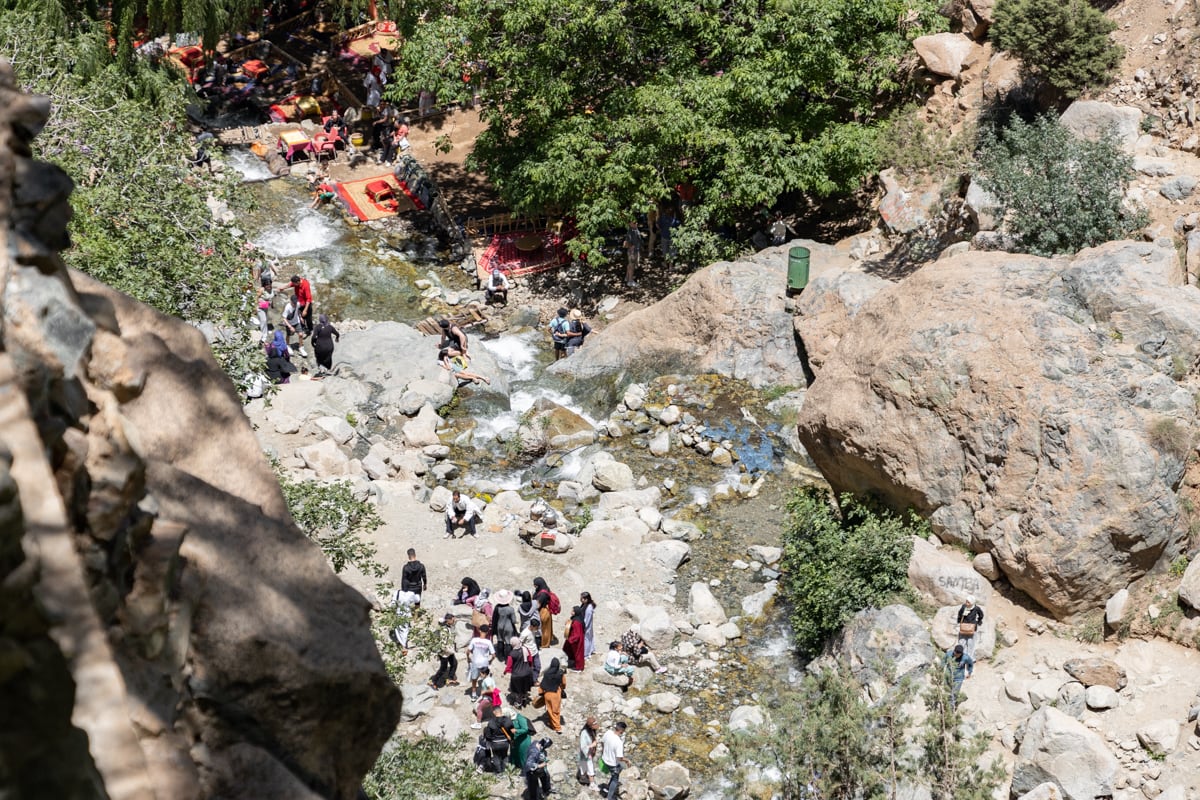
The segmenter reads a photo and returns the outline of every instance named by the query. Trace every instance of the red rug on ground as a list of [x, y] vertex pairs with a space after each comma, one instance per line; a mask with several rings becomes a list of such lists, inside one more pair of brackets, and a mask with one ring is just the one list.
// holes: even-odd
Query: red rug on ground
[[[407, 192], [406, 188], [389, 172], [384, 174], [336, 184], [335, 191], [346, 207], [348, 211], [361, 221], [373, 220], [412, 210], [416, 207]], [[380, 197], [381, 182], [392, 190], [386, 197]]]
[[569, 263], [570, 259], [562, 236], [549, 231], [516, 231], [494, 235], [479, 261], [479, 273], [485, 277], [494, 266], [498, 266], [511, 277], [520, 277], [556, 268]]

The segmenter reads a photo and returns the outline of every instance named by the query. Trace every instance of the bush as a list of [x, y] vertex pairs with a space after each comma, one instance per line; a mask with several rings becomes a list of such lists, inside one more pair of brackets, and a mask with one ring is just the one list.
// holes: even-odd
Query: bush
[[1040, 116], [1030, 123], [1014, 116], [1004, 129], [985, 129], [977, 162], [980, 180], [1002, 206], [1005, 224], [1025, 252], [1046, 256], [1071, 253], [1115, 239], [1125, 238], [1143, 225], [1145, 216], [1129, 214], [1122, 205], [1124, 190], [1132, 174], [1132, 161], [1109, 136], [1095, 142], [1078, 138], [1051, 116]]
[[819, 653], [826, 640], [860, 609], [882, 605], [907, 588], [907, 571], [912, 535], [928, 535], [928, 525], [914, 514], [903, 517], [887, 512], [876, 512], [848, 495], [842, 496], [840, 510], [832, 505], [826, 493], [812, 488], [798, 491], [788, 502], [789, 524], [784, 533], [783, 589], [791, 605], [795, 644], [801, 656], [812, 657]]
[[1021, 60], [1023, 70], [1029, 78], [1043, 81], [1068, 97], [1075, 97], [1088, 88], [1106, 85], [1120, 62], [1123, 50], [1108, 38], [1117, 25], [1083, 0], [999, 0], [995, 7], [995, 19], [989, 33], [996, 47], [1009, 51]]
[[459, 754], [469, 738], [464, 734], [457, 743], [448, 743], [437, 737], [426, 736], [410, 741], [397, 733], [386, 745], [378, 760], [364, 781], [363, 789], [369, 800], [483, 800], [488, 797], [487, 786], [481, 776], [475, 772], [472, 762]]

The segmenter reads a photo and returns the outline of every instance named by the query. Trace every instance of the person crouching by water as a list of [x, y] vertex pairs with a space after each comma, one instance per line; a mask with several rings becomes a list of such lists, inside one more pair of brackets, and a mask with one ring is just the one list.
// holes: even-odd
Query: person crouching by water
[[499, 266], [493, 266], [485, 287], [485, 302], [489, 304], [495, 302], [503, 306], [507, 306], [507, 299], [510, 283], [508, 278]]
[[481, 375], [468, 371], [469, 360], [466, 354], [446, 349], [442, 349], [437, 356], [441, 366], [452, 373], [453, 377], [457, 379], [460, 386], [467, 382], [476, 383], [482, 382], [490, 386], [490, 379]]

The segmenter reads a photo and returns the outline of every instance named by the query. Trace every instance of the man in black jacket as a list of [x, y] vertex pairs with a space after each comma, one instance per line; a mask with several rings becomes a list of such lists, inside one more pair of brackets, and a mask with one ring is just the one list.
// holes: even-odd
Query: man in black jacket
[[407, 552], [408, 560], [402, 569], [401, 582], [401, 590], [412, 592], [420, 596], [427, 587], [427, 578], [425, 566], [416, 558], [416, 551], [410, 547]]

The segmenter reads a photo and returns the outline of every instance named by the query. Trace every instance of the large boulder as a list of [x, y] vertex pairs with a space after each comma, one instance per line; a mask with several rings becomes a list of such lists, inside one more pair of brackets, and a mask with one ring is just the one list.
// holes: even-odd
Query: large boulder
[[1119, 763], [1106, 746], [1102, 738], [1078, 721], [1049, 705], [1044, 705], [1028, 719], [1014, 768], [1011, 790], [1017, 796], [1031, 792], [1044, 783], [1051, 782], [1058, 786], [1067, 800], [1093, 800], [1098, 797], [1112, 796]]
[[591, 482], [594, 487], [602, 492], [622, 492], [632, 490], [635, 484], [632, 469], [624, 463], [613, 460], [596, 463], [593, 468]]
[[[859, 612], [847, 623], [832, 645], [832, 653], [848, 663], [852, 672], [864, 686], [868, 687], [874, 697], [880, 697], [887, 689], [883, 676], [878, 670], [881, 665], [888, 665], [893, 672], [892, 679], [897, 680], [919, 672], [933, 663], [935, 652], [930, 645], [930, 632], [928, 626], [914, 610], [905, 605], [892, 605], [879, 609], [865, 609]], [[829, 664], [822, 659], [822, 667]]]
[[918, 37], [913, 40], [913, 45], [927, 70], [933, 74], [945, 77], [957, 78], [968, 60], [975, 45], [969, 37], [960, 33], [940, 33]]
[[513, 435], [516, 439], [523, 454], [533, 456], [541, 455], [549, 449], [558, 450], [567, 450], [594, 443], [596, 434], [591, 423], [579, 414], [546, 398], [538, 398], [527, 414], [523, 415]]
[[913, 537], [913, 548], [908, 567], [908, 576], [914, 588], [941, 604], [962, 604], [968, 596], [973, 596], [979, 605], [986, 607], [993, 591], [990, 582], [976, 571], [972, 565], [958, 557], [933, 546], [930, 542], [919, 537]]
[[[747, 381], [757, 388], [770, 384], [805, 385], [804, 366], [795, 345], [791, 314], [786, 305], [787, 247], [773, 247], [734, 262], [719, 262], [693, 273], [681, 287], [651, 307], [632, 313], [589, 338], [587, 347], [549, 367], [550, 371], [583, 379], [611, 374], [645, 375], [714, 373]], [[810, 248], [810, 274], [814, 276], [849, 262], [848, 256], [827, 245], [805, 240], [790, 243]]]
[[940, 538], [992, 553], [1009, 581], [1059, 617], [1096, 606], [1178, 550], [1186, 532], [1174, 490], [1182, 478], [1187, 449], [1180, 444], [1196, 413], [1193, 393], [1174, 379], [1179, 364], [1194, 364], [1200, 356], [1200, 289], [1179, 285], [1181, 270], [1173, 247], [1117, 241], [1064, 260], [998, 253], [968, 253], [929, 264], [903, 282], [879, 292], [853, 317], [807, 393], [798, 426], [802, 444], [836, 490], [877, 495], [899, 509], [911, 507], [929, 515]]
[[1132, 106], [1117, 106], [1106, 102], [1093, 100], [1075, 100], [1061, 115], [1060, 122], [1078, 136], [1095, 141], [1107, 135], [1113, 137], [1120, 146], [1131, 154], [1141, 133], [1141, 125], [1144, 114], [1140, 109]]
[[1181, 731], [1180, 723], [1172, 719], [1158, 719], [1145, 724], [1137, 730], [1137, 738], [1142, 747], [1154, 756], [1160, 758], [1173, 752], [1178, 745]]
[[673, 761], [665, 761], [652, 768], [647, 775], [647, 782], [655, 800], [681, 800], [688, 795], [691, 785], [691, 778], [689, 770], [680, 763]]
[[1200, 610], [1200, 558], [1193, 558], [1185, 571], [1178, 589], [1178, 595], [1181, 600], [1193, 609]]

